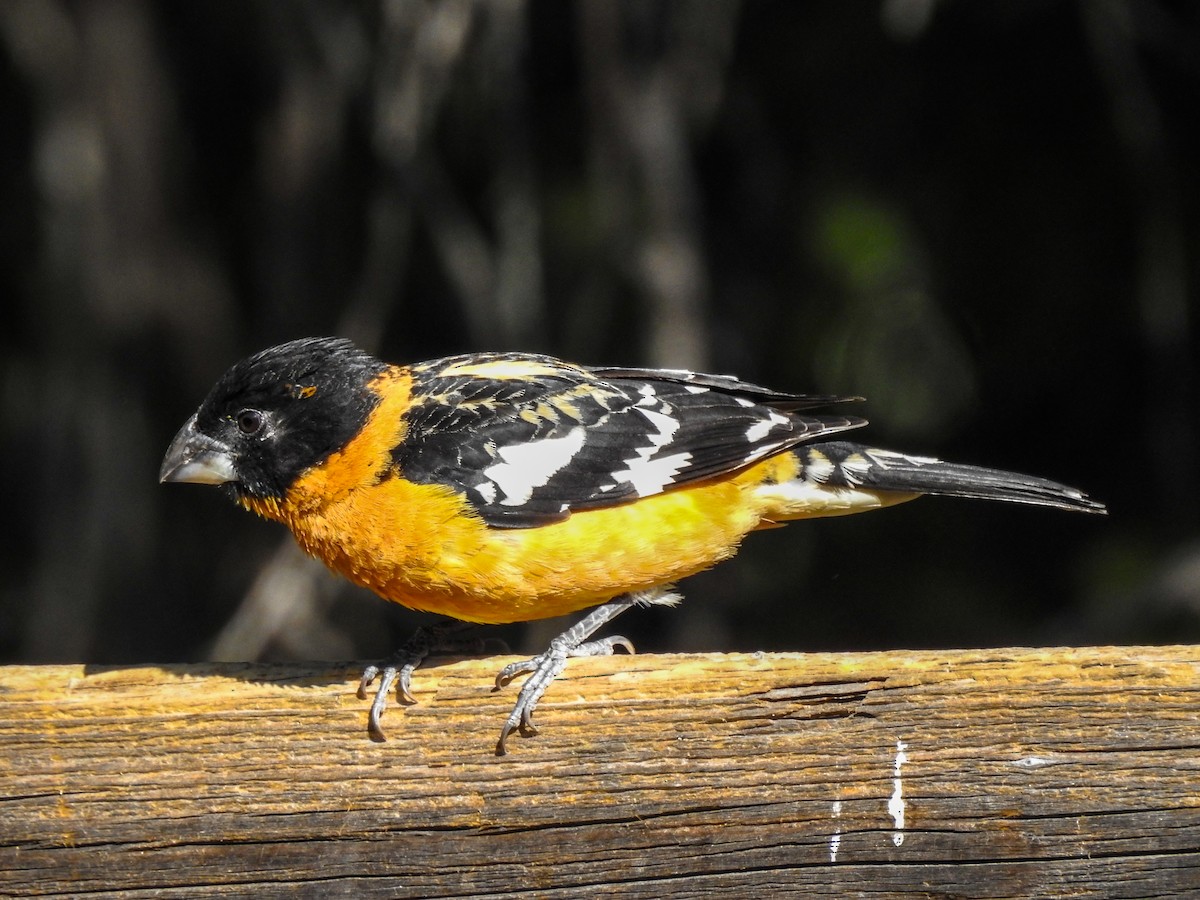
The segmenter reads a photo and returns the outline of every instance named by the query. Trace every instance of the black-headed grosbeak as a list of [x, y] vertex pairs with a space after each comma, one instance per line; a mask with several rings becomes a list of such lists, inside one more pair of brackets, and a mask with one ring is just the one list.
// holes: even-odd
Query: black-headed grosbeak
[[[405, 606], [475, 623], [504, 623], [547, 618], [596, 607], [541, 655], [505, 668], [496, 685], [529, 673], [496, 747], [500, 755], [512, 730], [533, 733], [531, 716], [541, 696], [570, 656], [611, 653], [616, 646], [633, 649], [623, 637], [587, 641], [599, 627], [632, 605], [677, 603], [672, 583], [732, 556], [749, 532], [797, 519], [862, 512], [933, 494], [998, 500], [1099, 513], [1105, 508], [1075, 489], [1044, 479], [888, 451], [829, 437], [865, 425], [863, 418], [809, 412], [850, 398], [783, 393], [725, 376], [684, 371], [578, 366], [543, 355], [480, 352], [406, 366], [387, 365], [340, 338], [295, 340], [260, 352], [228, 370], [169, 446], [160, 480], [219, 484], [240, 506], [287, 525], [303, 549], [352, 581]], [[372, 737], [383, 739], [379, 720], [395, 681], [406, 702], [411, 671], [453, 628], [424, 629], [394, 657], [364, 673], [359, 695], [381, 674], [369, 721]]]

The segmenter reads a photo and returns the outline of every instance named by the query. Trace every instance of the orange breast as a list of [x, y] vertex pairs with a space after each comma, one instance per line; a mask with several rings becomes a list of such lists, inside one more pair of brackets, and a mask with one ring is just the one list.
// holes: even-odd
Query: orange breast
[[405, 606], [475, 622], [502, 623], [558, 616], [594, 605], [619, 594], [675, 581], [733, 555], [742, 537], [763, 523], [765, 509], [755, 490], [760, 484], [793, 477], [797, 462], [789, 453], [769, 459], [736, 475], [615, 506], [576, 513], [561, 522], [535, 528], [489, 529], [463, 496], [444, 486], [412, 483], [393, 476], [378, 479], [392, 448], [404, 438], [401, 414], [408, 402], [408, 383], [402, 369], [382, 377], [393, 381], [362, 434], [323, 466], [301, 477], [281, 503], [245, 501], [252, 510], [287, 524], [303, 548], [352, 581]]

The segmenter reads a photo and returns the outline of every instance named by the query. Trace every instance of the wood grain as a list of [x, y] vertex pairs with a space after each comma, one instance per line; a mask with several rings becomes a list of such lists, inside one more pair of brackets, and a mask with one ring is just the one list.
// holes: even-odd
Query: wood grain
[[374, 744], [365, 737], [366, 704], [355, 696], [359, 665], [38, 666], [0, 668], [0, 894], [8, 896], [253, 897], [536, 896], [557, 897], [809, 896], [1098, 897], [1192, 896], [1200, 887], [1200, 647], [1144, 647], [793, 655], [650, 655], [574, 660], [539, 708], [540, 736], [510, 740], [510, 755], [498, 760], [491, 751], [516, 691], [490, 692], [491, 678], [507, 659], [437, 660], [413, 678], [418, 706], [388, 712], [389, 742]]

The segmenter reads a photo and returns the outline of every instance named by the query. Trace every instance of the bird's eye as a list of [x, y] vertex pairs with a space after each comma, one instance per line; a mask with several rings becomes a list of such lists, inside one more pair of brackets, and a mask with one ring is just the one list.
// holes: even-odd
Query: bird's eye
[[265, 420], [264, 416], [260, 411], [252, 409], [245, 409], [238, 413], [236, 417], [236, 423], [241, 432], [247, 435], [254, 435], [260, 432], [264, 426]]

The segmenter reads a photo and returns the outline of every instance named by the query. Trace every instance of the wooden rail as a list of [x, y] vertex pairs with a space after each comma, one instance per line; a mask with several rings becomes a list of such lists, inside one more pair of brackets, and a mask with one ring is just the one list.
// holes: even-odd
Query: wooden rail
[[418, 706], [388, 712], [389, 742], [372, 744], [365, 735], [366, 704], [355, 697], [358, 665], [37, 666], [0, 668], [0, 896], [389, 897], [543, 896], [548, 897], [806, 896], [1101, 897], [1195, 896], [1200, 881], [1200, 647], [1146, 647], [795, 655], [640, 656], [574, 660], [539, 708], [540, 736], [512, 739], [506, 759], [491, 752], [515, 691], [490, 692], [491, 678], [504, 659], [436, 660], [413, 678]]

